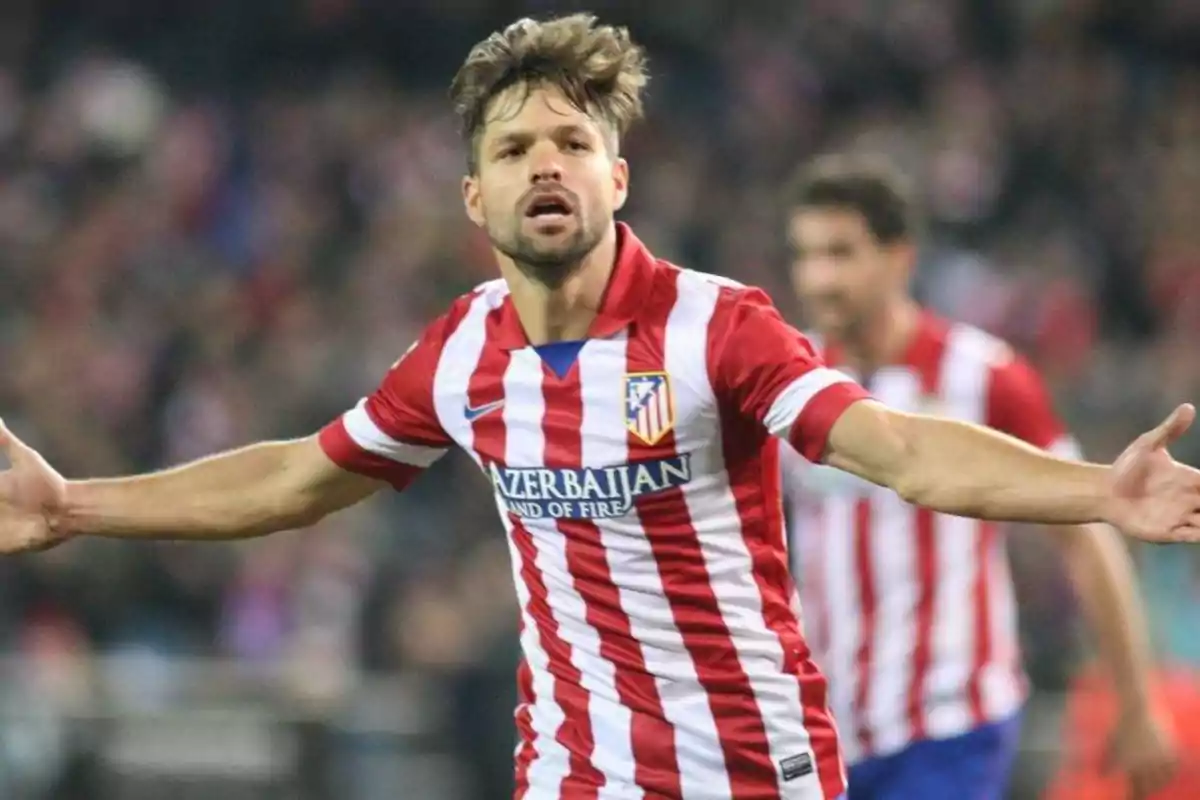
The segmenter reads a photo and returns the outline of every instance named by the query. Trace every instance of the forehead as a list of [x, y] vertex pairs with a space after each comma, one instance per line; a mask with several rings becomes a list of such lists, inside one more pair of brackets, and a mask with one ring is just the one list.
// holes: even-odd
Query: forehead
[[839, 240], [871, 238], [870, 231], [862, 214], [854, 209], [842, 207], [803, 207], [793, 210], [789, 222], [789, 237], [796, 243], [818, 240]]
[[552, 86], [531, 86], [521, 83], [508, 88], [491, 100], [485, 116], [482, 137], [485, 141], [494, 140], [505, 136], [536, 133], [566, 127], [575, 127], [596, 135], [602, 135], [602, 123], [590, 112], [576, 108], [559, 88]]

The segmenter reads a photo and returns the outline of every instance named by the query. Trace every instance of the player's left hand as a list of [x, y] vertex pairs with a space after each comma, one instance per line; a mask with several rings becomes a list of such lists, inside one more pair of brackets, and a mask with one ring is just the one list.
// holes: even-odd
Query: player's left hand
[[1178, 407], [1160, 425], [1136, 439], [1112, 465], [1109, 502], [1105, 515], [1106, 520], [1128, 535], [1154, 542], [1200, 542], [1200, 471], [1179, 463], [1170, 456], [1166, 448], [1179, 439], [1195, 421], [1196, 411], [1193, 405], [1185, 404]]
[[1174, 776], [1177, 763], [1177, 752], [1173, 737], [1150, 711], [1123, 714], [1109, 742], [1105, 765], [1109, 771], [1122, 773], [1128, 780], [1130, 800], [1146, 800], [1165, 788]]

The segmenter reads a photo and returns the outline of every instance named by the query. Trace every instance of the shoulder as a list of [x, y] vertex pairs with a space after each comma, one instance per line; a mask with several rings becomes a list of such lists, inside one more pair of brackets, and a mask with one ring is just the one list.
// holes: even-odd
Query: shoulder
[[468, 305], [479, 300], [492, 308], [498, 307], [510, 293], [507, 283], [501, 278], [496, 278], [477, 285], [470, 291], [460, 296], [455, 303], [464, 303]]
[[678, 272], [676, 280], [680, 298], [691, 296], [704, 299], [706, 304], [712, 308], [711, 320], [715, 326], [728, 326], [747, 316], [756, 316], [765, 313], [778, 317], [778, 312], [769, 295], [759, 287], [745, 284], [728, 277], [682, 268], [675, 268]]
[[1025, 361], [1010, 344], [999, 337], [973, 325], [960, 322], [945, 322], [935, 318], [934, 335], [942, 339], [948, 358], [962, 360], [994, 370], [1009, 368], [1013, 365], [1021, 364]]
[[959, 363], [969, 362], [975, 370], [981, 370], [986, 388], [984, 413], [986, 424], [1015, 436], [1041, 448], [1053, 447], [1064, 434], [1064, 427], [1055, 412], [1052, 398], [1044, 380], [1032, 363], [1007, 341], [970, 325], [955, 324], [950, 326], [947, 338], [947, 358], [952, 366], [956, 357]]
[[502, 279], [494, 279], [481, 284], [452, 301], [445, 311], [427, 326], [423, 339], [431, 343], [444, 344], [464, 323], [470, 317], [484, 317], [490, 312], [500, 307], [509, 294], [508, 287]]
[[1041, 377], [1031, 362], [1007, 341], [975, 326], [958, 322], [945, 322], [941, 327], [944, 351], [943, 370], [977, 376], [987, 387], [989, 410], [994, 412], [996, 407], [1027, 406], [1031, 404], [1042, 405], [1045, 391]]
[[503, 279], [497, 278], [480, 284], [469, 291], [459, 296], [451, 305], [447, 314], [451, 316], [464, 317], [473, 310], [484, 313], [499, 308], [509, 296], [510, 292], [507, 284]]
[[751, 288], [742, 283], [727, 277], [695, 270], [678, 267], [666, 263], [665, 266], [678, 272], [678, 280], [681, 286], [716, 292], [737, 292], [747, 290]]

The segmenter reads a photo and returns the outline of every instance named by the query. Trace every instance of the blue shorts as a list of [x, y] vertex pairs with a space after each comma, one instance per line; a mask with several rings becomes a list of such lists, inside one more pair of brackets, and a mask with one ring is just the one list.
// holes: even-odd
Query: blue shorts
[[850, 767], [847, 800], [907, 800], [914, 798], [969, 800], [1003, 800], [1012, 767], [1018, 751], [1021, 724], [1019, 714], [1009, 719], [980, 727], [960, 736], [943, 740], [926, 740], [917, 742], [894, 754], [866, 760]]

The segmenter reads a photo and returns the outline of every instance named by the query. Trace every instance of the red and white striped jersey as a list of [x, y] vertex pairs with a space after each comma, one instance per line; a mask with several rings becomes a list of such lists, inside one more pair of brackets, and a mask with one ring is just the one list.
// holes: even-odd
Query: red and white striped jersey
[[560, 374], [528, 343], [503, 280], [487, 283], [454, 304], [392, 369], [376, 392], [321, 432], [321, 443], [335, 463], [403, 486], [453, 445], [464, 448], [490, 477], [508, 538], [520, 607], [524, 661], [519, 671], [517, 796], [537, 800], [554, 798], [823, 799], [840, 796], [845, 780], [834, 725], [827, 710], [826, 684], [802, 639], [786, 552], [778, 454], [769, 436], [782, 436], [810, 458], [819, 457], [836, 417], [865, 392], [845, 376], [823, 367], [805, 338], [784, 322], [763, 293], [657, 261], [624, 225], [619, 225], [619, 257], [600, 313], [574, 361]]
[[[892, 753], [917, 740], [948, 738], [1015, 713], [1027, 692], [1019, 657], [1015, 607], [1005, 548], [995, 525], [909, 506], [896, 494], [829, 467], [814, 465], [784, 446], [783, 462], [793, 564], [805, 610], [806, 632], [816, 660], [830, 680], [831, 706], [842, 732], [848, 762]], [[984, 424], [1065, 456], [1076, 454], [1035, 371], [1003, 342], [973, 327], [948, 323], [926, 313], [904, 358], [863, 380], [872, 396], [895, 410], [929, 413]], [[838, 365], [840, 354], [831, 346], [822, 354], [829, 365]]]

